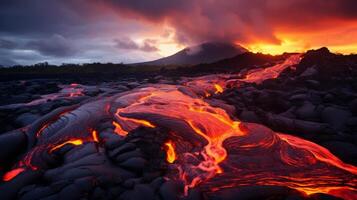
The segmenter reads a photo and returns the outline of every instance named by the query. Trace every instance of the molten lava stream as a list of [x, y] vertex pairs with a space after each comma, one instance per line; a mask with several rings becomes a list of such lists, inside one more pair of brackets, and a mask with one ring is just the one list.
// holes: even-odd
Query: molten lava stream
[[92, 135], [93, 141], [98, 143], [99, 142], [98, 133], [96, 130], [92, 130]]
[[214, 84], [215, 90], [216, 88], [215, 94], [223, 93], [224, 89], [218, 84]]
[[[191, 138], [186, 133], [192, 133], [202, 137], [206, 142], [204, 148], [199, 152], [176, 152], [179, 156], [174, 160], [180, 172], [179, 178], [184, 181], [187, 189], [197, 186], [200, 182], [204, 185], [209, 184], [211, 179], [216, 185], [212, 184], [210, 188], [224, 188], [233, 185], [277, 185], [290, 187], [309, 194], [321, 192], [336, 195], [338, 190], [354, 191], [355, 178], [351, 181], [356, 174], [356, 167], [347, 165], [333, 156], [325, 149], [301, 139], [305, 145], [293, 145], [294, 137], [287, 139], [275, 133], [256, 135], [254, 131], [242, 131], [239, 121], [233, 121], [224, 110], [210, 105], [202, 99], [182, 90], [179, 86], [165, 85], [157, 85], [150, 87], [138, 89], [127, 95], [119, 97], [116, 101], [122, 105], [115, 113], [118, 125], [117, 130], [128, 132], [141, 125], [152, 127], [161, 126], [170, 128], [191, 142]], [[250, 155], [250, 159], [237, 163], [226, 170], [221, 167], [221, 162], [225, 166], [231, 162], [227, 149], [223, 147], [223, 142], [230, 137], [237, 137], [250, 142], [245, 144], [238, 144], [236, 148], [245, 148], [258, 150], [264, 146], [264, 152], [280, 151], [260, 157], [258, 164], [254, 163], [255, 157], [254, 154]], [[239, 81], [254, 82], [259, 83], [267, 79], [276, 78], [280, 72], [299, 62], [301, 55], [293, 55], [284, 62], [268, 68], [249, 73], [246, 78]], [[206, 77], [201, 79], [188, 81], [184, 84], [195, 93], [204, 96], [210, 96], [206, 94], [223, 92], [224, 84], [218, 85], [222, 80], [207, 81]], [[188, 127], [180, 131], [170, 121], [184, 122]], [[187, 155], [202, 160], [198, 165], [187, 162]], [[220, 177], [232, 181], [221, 184], [212, 180]], [[272, 166], [282, 164], [262, 172], [262, 167], [266, 165]], [[270, 163], [264, 160], [268, 158], [281, 159]], [[256, 166], [259, 171], [251, 171], [249, 166]], [[169, 155], [169, 150], [167, 150], [167, 158], [169, 163], [173, 160]], [[279, 172], [289, 172], [286, 174], [276, 174], [277, 168]], [[296, 180], [292, 177], [297, 175], [302, 176]], [[248, 160], [253, 162], [247, 165], [243, 165]], [[325, 176], [324, 173], [332, 173], [332, 176]], [[246, 157], [246, 150], [241, 156]], [[232, 169], [239, 169], [239, 171], [229, 171]], [[292, 163], [299, 164], [296, 168]], [[234, 167], [240, 165], [244, 168]], [[263, 155], [260, 151], [257, 155]], [[308, 167], [314, 163], [314, 167]], [[344, 180], [349, 183], [343, 184]]]
[[[140, 126], [144, 126], [149, 128], [162, 127], [176, 133], [169, 136], [168, 141], [164, 144], [167, 162], [178, 168], [179, 174], [171, 178], [179, 179], [184, 182], [186, 194], [188, 189], [198, 186], [204, 191], [215, 191], [223, 188], [256, 185], [275, 185], [289, 187], [310, 194], [321, 192], [349, 199], [356, 197], [356, 167], [344, 163], [334, 156], [327, 150], [313, 143], [296, 137], [276, 133], [261, 125], [245, 123], [232, 119], [224, 109], [210, 105], [203, 97], [223, 92], [226, 86], [225, 82], [229, 79], [230, 75], [217, 75], [201, 77], [187, 81], [183, 85], [173, 85], [157, 84], [136, 89], [113, 97], [111, 108], [103, 103], [103, 111], [114, 118], [113, 124], [118, 135], [125, 136], [131, 131]], [[42, 146], [35, 146], [25, 157], [23, 166], [27, 167], [32, 166], [32, 156], [38, 151], [47, 151], [52, 152], [66, 145], [81, 145], [84, 141], [99, 142], [97, 131], [84, 131], [77, 135], [70, 135], [66, 132], [62, 131], [55, 142], [45, 140], [43, 134], [39, 134], [39, 140], [43, 139]], [[246, 78], [238, 81], [259, 83], [267, 79], [275, 78], [285, 69], [291, 67], [300, 60], [300, 55], [293, 55], [284, 62], [269, 68], [256, 70], [247, 74]], [[10, 180], [23, 170], [14, 168], [5, 178]], [[185, 143], [172, 143], [178, 138]], [[190, 144], [185, 148], [178, 148], [183, 144]], [[63, 138], [70, 139], [63, 142]]]
[[70, 145], [79, 146], [83, 144], [83, 143], [87, 141], [88, 142], [93, 142], [97, 143], [99, 142], [99, 138], [97, 130], [90, 130], [91, 134], [90, 137], [86, 138], [79, 138], [77, 139], [73, 138], [56, 145], [52, 147], [49, 151], [49, 153], [51, 153], [61, 148], [66, 145]]
[[207, 191], [214, 192], [221, 189], [251, 185], [262, 185], [283, 186], [298, 190], [307, 195], [318, 193], [324, 193], [347, 199], [354, 199], [357, 197], [356, 188], [357, 183], [356, 174], [357, 167], [346, 164], [333, 155], [326, 149], [316, 144], [296, 137], [283, 134], [278, 134], [260, 125], [254, 124], [243, 124], [246, 126], [247, 134], [241, 137], [233, 137], [226, 140], [224, 145], [228, 152], [228, 158], [221, 163], [224, 173], [218, 175], [202, 184], [200, 187]]
[[[202, 172], [203, 176], [199, 180], [187, 174], [187, 186], [192, 187], [217, 173], [221, 173], [222, 171], [218, 164], [224, 160], [226, 156], [226, 152], [222, 145], [223, 141], [229, 137], [243, 135], [243, 133], [239, 128], [239, 122], [233, 121], [223, 109], [211, 107], [208, 103], [199, 98], [193, 98], [178, 91], [177, 86], [164, 85], [160, 85], [156, 87], [144, 88], [133, 91], [130, 95], [120, 97], [116, 102], [130, 102], [124, 107], [118, 108], [115, 115], [120, 126], [116, 125], [116, 129], [127, 132], [141, 125], [152, 127], [163, 125], [168, 121], [162, 120], [147, 122], [153, 119], [149, 117], [140, 119], [141, 120], [121, 116], [136, 115], [158, 115], [163, 119], [168, 118], [186, 123], [192, 132], [202, 137], [208, 143], [200, 153], [204, 160], [197, 166], [193, 166], [192, 169], [196, 173]], [[137, 100], [133, 100], [132, 97], [137, 97]]]
[[278, 77], [283, 70], [293, 67], [294, 65], [299, 63], [301, 59], [301, 55], [299, 54], [295, 54], [297, 55], [293, 55], [288, 58], [283, 62], [274, 66], [266, 68], [254, 69], [249, 71], [244, 79], [241, 79], [241, 81], [252, 83], [254, 82], [255, 83], [259, 84], [268, 79], [274, 79]]
[[56, 150], [59, 149], [64, 146], [68, 144], [72, 144], [73, 145], [78, 146], [83, 144], [83, 141], [80, 139], [73, 139], [66, 141], [62, 143], [51, 148], [49, 152], [51, 153]]
[[[76, 139], [74, 138], [61, 142], [58, 144], [47, 144], [41, 145], [36, 147], [28, 153], [27, 153], [23, 159], [23, 160], [18, 163], [18, 167], [11, 170], [6, 173], [3, 177], [3, 181], [9, 181], [11, 180], [27, 169], [33, 170], [37, 170], [38, 168], [39, 167], [33, 165], [32, 160], [33, 162], [33, 157], [36, 153], [41, 151], [44, 150], [48, 150], [48, 153], [52, 153], [57, 150], [58, 150], [67, 145], [71, 145], [78, 146], [82, 145], [85, 141], [94, 142], [98, 143], [99, 142], [99, 138], [98, 133], [96, 130], [92, 130], [90, 136], [85, 138], [80, 139], [80, 138]], [[39, 129], [42, 131], [43, 127]]]
[[169, 141], [164, 144], [167, 148], [166, 153], [167, 157], [166, 155], [167, 159], [166, 157], [167, 162], [172, 163], [176, 160], [176, 156], [174, 144], [172, 141]]
[[24, 171], [26, 170], [23, 168], [16, 168], [12, 170], [5, 173], [2, 180], [6, 182], [6, 181], [10, 181], [11, 180]]

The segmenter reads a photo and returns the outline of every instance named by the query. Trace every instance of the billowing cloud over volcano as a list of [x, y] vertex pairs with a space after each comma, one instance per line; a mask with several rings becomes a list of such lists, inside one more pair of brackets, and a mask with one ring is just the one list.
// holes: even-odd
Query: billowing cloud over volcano
[[[118, 13], [125, 17], [135, 17], [140, 20], [155, 23], [165, 23], [175, 28], [177, 41], [183, 43], [188, 43], [215, 40], [223, 40], [236, 42], [254, 46], [254, 44], [282, 45], [290, 40], [295, 40], [300, 37], [299, 45], [301, 49], [316, 46], [328, 45], [333, 46], [344, 46], [348, 52], [347, 43], [357, 44], [357, 40], [352, 38], [357, 35], [357, 2], [353, 0], [272, 0], [268, 1], [262, 0], [228, 0], [224, 1], [212, 0], [194, 0], [188, 1], [176, 0], [170, 1], [158, 0], [153, 3], [152, 1], [126, 0], [119, 0], [108, 3], [111, 8], [117, 9]], [[356, 46], [352, 48], [356, 51]]]
[[[31, 63], [47, 60], [54, 63], [69, 62], [91, 62], [96, 61], [107, 62], [134, 62], [148, 60], [171, 54], [185, 46], [210, 41], [226, 41], [238, 43], [254, 51], [261, 51], [274, 54], [286, 51], [301, 51], [322, 46], [328, 46], [334, 51], [346, 53], [357, 52], [357, 2], [353, 0], [252, 0], [248, 1], [242, 0], [169, 0], [118, 0], [96, 1], [92, 0], [64, 1], [53, 0], [15, 1], [5, 0], [0, 2], [0, 39], [3, 44], [11, 44], [12, 48], [5, 48], [9, 45], [0, 45], [0, 64]], [[57, 44], [50, 44], [53, 40]]]

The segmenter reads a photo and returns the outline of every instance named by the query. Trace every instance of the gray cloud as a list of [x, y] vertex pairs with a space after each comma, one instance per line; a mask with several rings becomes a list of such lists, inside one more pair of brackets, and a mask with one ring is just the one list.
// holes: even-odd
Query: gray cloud
[[14, 49], [18, 47], [17, 43], [13, 41], [5, 39], [0, 38], [0, 49]]
[[[110, 44], [116, 36], [125, 35], [140, 31], [144, 25], [139, 22], [128, 22], [119, 17], [116, 13], [102, 5], [105, 1], [78, 0], [74, 1], [70, 0], [33, 0], [29, 1], [17, 0], [0, 0], [0, 49], [3, 53], [0, 57], [0, 61], [3, 65], [26, 64], [33, 64], [38, 62], [49, 61], [50, 63], [73, 62], [123, 62], [136, 60], [140, 61], [150, 57], [157, 57], [156, 52], [156, 47], [150, 43], [142, 43], [138, 49], [122, 53], [119, 48], [115, 48]], [[139, 56], [134, 52], [147, 52], [152, 55]]]
[[219, 40], [245, 42], [251, 42], [255, 40], [264, 41], [271, 43], [281, 43], [277, 37], [276, 39], [275, 31], [277, 27], [282, 27], [289, 30], [311, 31], [315, 28], [321, 29], [326, 28], [331, 28], [330, 21], [353, 20], [357, 20], [357, 1], [353, 0], [271, 0], [227, 0], [223, 1], [219, 0], [192, 0], [188, 1], [176, 0], [148, 0], [144, 1], [138, 0], [111, 0], [106, 3], [116, 8], [118, 13], [122, 16], [130, 18], [135, 17], [142, 20], [155, 23], [162, 22], [168, 23], [176, 29], [176, 38], [179, 42], [186, 43], [194, 43], [212, 40]]
[[122, 38], [116, 39], [114, 40], [115, 44], [115, 48], [116, 47], [120, 49], [131, 50], [137, 50], [147, 52], [154, 52], [160, 50], [155, 46], [156, 42], [157, 41], [149, 39], [144, 40], [143, 44], [139, 44], [132, 40], [132, 39], [128, 37], [124, 37]]
[[18, 63], [10, 58], [9, 57], [8, 55], [2, 55], [4, 54], [0, 55], [0, 66], [5, 67], [17, 65]]
[[139, 49], [139, 45], [137, 44], [131, 39], [127, 37], [123, 37], [123, 38], [116, 39], [114, 40], [115, 44], [116, 47], [120, 49], [126, 49], [130, 50], [135, 49], [135, 50]]
[[42, 54], [42, 55], [60, 57], [73, 56], [77, 51], [73, 44], [61, 35], [57, 34], [54, 34], [54, 35], [47, 39], [37, 40], [31, 41], [26, 44], [26, 47], [30, 49], [35, 50]]

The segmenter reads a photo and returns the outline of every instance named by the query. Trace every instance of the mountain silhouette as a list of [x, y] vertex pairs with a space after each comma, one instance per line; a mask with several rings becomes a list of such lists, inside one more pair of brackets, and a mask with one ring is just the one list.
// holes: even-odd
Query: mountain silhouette
[[147, 62], [139, 63], [135, 65], [163, 65], [161, 66], [170, 65], [194, 65], [204, 63], [210, 63], [218, 61], [223, 59], [230, 58], [243, 53], [247, 52], [249, 51], [241, 46], [230, 43], [216, 42], [208, 42], [196, 46], [188, 47], [170, 56], [162, 58], [157, 60]]

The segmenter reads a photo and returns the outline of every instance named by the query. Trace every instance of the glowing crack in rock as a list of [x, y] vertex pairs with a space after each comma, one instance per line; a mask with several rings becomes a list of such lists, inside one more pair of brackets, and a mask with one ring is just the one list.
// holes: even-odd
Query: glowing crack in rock
[[9, 181], [11, 180], [21, 173], [26, 169], [23, 168], [16, 168], [4, 174], [3, 179], [3, 181]]
[[63, 143], [57, 145], [50, 149], [50, 153], [58, 149], [59, 149], [64, 146], [69, 144], [79, 146], [77, 145], [82, 145], [83, 143], [84, 142], [80, 139], [71, 139], [71, 140], [63, 142]]
[[163, 144], [167, 147], [166, 153], [166, 157], [168, 158], [166, 158], [167, 162], [172, 163], [176, 160], [176, 155], [174, 145], [175, 144], [171, 141], [169, 141]]

